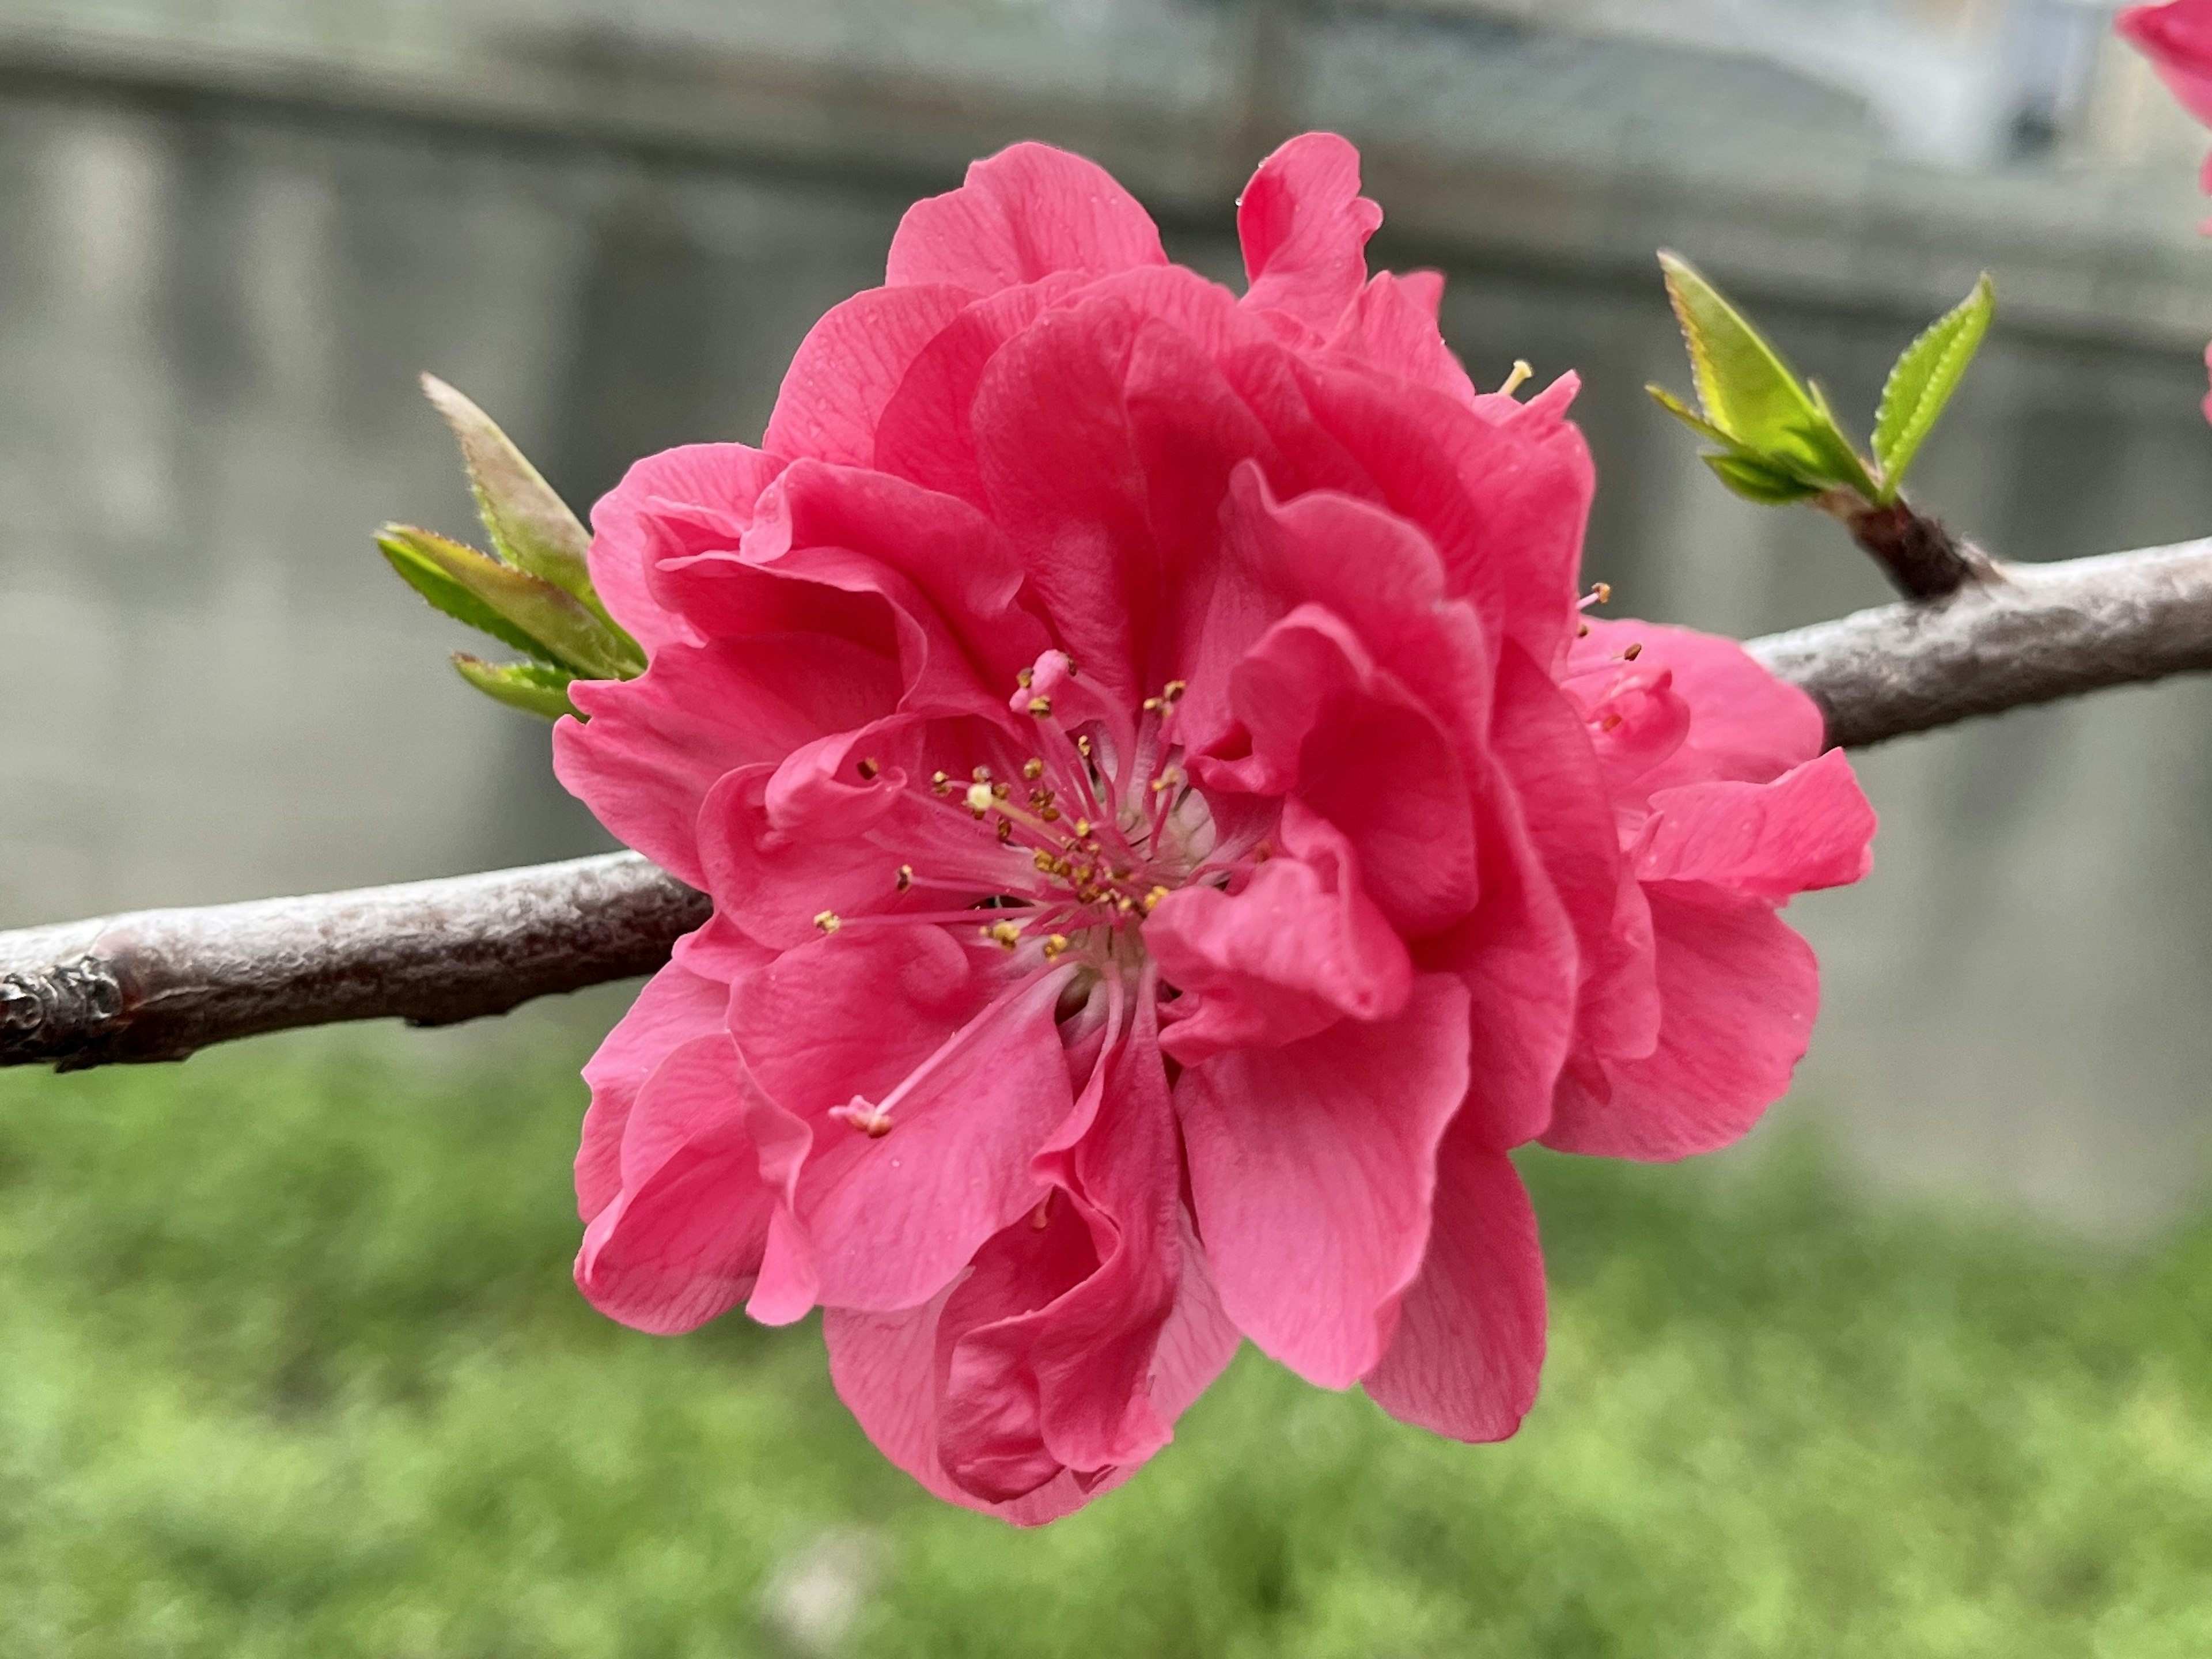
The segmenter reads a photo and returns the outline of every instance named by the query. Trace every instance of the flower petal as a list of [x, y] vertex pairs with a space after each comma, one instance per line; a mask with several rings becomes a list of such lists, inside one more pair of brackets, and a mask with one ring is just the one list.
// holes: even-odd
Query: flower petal
[[783, 464], [773, 457], [738, 443], [683, 447], [644, 459], [632, 466], [620, 484], [596, 504], [592, 515], [595, 534], [587, 560], [594, 587], [611, 614], [652, 653], [665, 643], [697, 638], [690, 623], [656, 597], [650, 584], [650, 565], [659, 551], [649, 528], [657, 502], [670, 501], [705, 505], [744, 521]]
[[1238, 200], [1238, 229], [1249, 287], [1244, 303], [1250, 307], [1279, 312], [1322, 333], [1331, 329], [1366, 281], [1365, 244], [1382, 221], [1380, 206], [1359, 195], [1359, 154], [1351, 143], [1332, 133], [1309, 133], [1288, 141], [1262, 162]]
[[1140, 204], [1103, 168], [1083, 158], [1037, 143], [1020, 143], [970, 166], [961, 189], [917, 203], [904, 215], [890, 251], [886, 281], [891, 288], [942, 283], [985, 295], [1067, 270], [1102, 275], [1142, 265], [1168, 264], [1155, 225]]
[[1728, 1146], [1741, 1137], [1784, 1091], [1808, 1042], [1819, 1003], [1818, 969], [1810, 946], [1775, 915], [1771, 903], [1694, 883], [1649, 885], [1663, 1018], [1656, 1050], [1645, 1059], [1601, 1060], [1579, 1057], [1563, 1078], [1546, 1145], [1567, 1152], [1654, 1161], [1673, 1160]]
[[809, 331], [787, 373], [762, 442], [764, 449], [777, 456], [859, 466], [874, 465], [876, 430], [882, 415], [915, 361], [976, 296], [966, 289], [939, 285], [869, 289], [833, 307]]
[[1185, 1071], [1176, 1087], [1198, 1226], [1230, 1317], [1264, 1351], [1322, 1387], [1344, 1388], [1376, 1367], [1388, 1346], [1398, 1297], [1418, 1273], [1427, 1242], [1438, 1143], [1468, 1091], [1468, 992], [1455, 977], [1431, 974], [1417, 978], [1405, 1013], [1374, 1024], [1348, 1021], [1287, 1048], [1229, 1052]]
[[1397, 1328], [1381, 1364], [1362, 1381], [1367, 1392], [1395, 1418], [1462, 1441], [1489, 1442], [1510, 1437], [1535, 1400], [1546, 1344], [1547, 1293], [1534, 1209], [1510, 1158], [1457, 1131], [1447, 1137], [1440, 1158], [1429, 1249], [1419, 1275], [1401, 1302]]
[[1802, 891], [1847, 884], [1863, 878], [1872, 866], [1869, 843], [1876, 828], [1875, 814], [1842, 751], [1833, 750], [1765, 785], [1719, 781], [1656, 792], [1637, 855], [1636, 872], [1641, 881], [1700, 881], [1779, 902]]
[[554, 727], [554, 767], [557, 777], [617, 838], [694, 887], [707, 884], [698, 839], [700, 814], [709, 793], [723, 777], [744, 767], [774, 762], [826, 734], [860, 726], [895, 706], [899, 694], [896, 667], [862, 647], [831, 635], [787, 635], [662, 645], [644, 676], [634, 681], [579, 683], [570, 693], [587, 722], [564, 719]]
[[1211, 886], [1189, 885], [1167, 896], [1144, 925], [1143, 939], [1168, 981], [1189, 995], [1192, 1010], [1164, 1033], [1160, 1046], [1186, 1066], [1238, 1047], [1275, 1047], [1311, 1036], [1345, 1018], [1369, 1021], [1393, 1018], [1404, 1009], [1412, 988], [1412, 966], [1405, 946], [1359, 884], [1357, 859], [1341, 833], [1294, 799], [1286, 805], [1282, 823], [1283, 854], [1261, 864], [1235, 896]]
[[652, 978], [582, 1070], [592, 1096], [575, 1162], [575, 1183], [580, 1218], [587, 1223], [617, 1197], [621, 1187], [620, 1148], [638, 1094], [655, 1070], [675, 1049], [698, 1037], [726, 1032], [729, 987], [678, 963], [664, 968]]
[[621, 1153], [622, 1192], [590, 1224], [574, 1268], [578, 1285], [600, 1312], [636, 1328], [663, 1335], [692, 1329], [743, 1300], [758, 1270], [774, 1203], [759, 1176], [757, 1153], [744, 1124], [734, 1048], [725, 1033], [690, 1041], [670, 1054], [641, 1090], [623, 1134]]
[[[1074, 1106], [1054, 1013], [1072, 967], [1038, 974], [985, 962], [933, 927], [853, 930], [790, 951], [736, 987], [730, 1026], [752, 1077], [780, 1108], [813, 1129], [813, 1146], [796, 1182], [791, 1209], [818, 1253], [819, 1299], [827, 1305], [885, 1311], [921, 1305], [949, 1283], [991, 1235], [1023, 1216], [1044, 1194], [1030, 1161]], [[892, 1127], [878, 1138], [828, 1115], [858, 1100], [889, 1112]]]

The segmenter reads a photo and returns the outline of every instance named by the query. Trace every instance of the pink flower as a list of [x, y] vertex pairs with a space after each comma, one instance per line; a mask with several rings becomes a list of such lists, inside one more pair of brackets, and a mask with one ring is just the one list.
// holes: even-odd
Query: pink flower
[[[2120, 13], [2116, 24], [2122, 35], [2145, 54], [2168, 88], [2197, 119], [2212, 125], [2212, 0], [2170, 0], [2170, 3], [2136, 5]], [[2203, 174], [2204, 188], [2212, 192], [2212, 157], [2208, 157]], [[2203, 405], [2207, 419], [2212, 422], [2212, 396]], [[2207, 349], [2208, 370], [2212, 370], [2212, 349]]]
[[2135, 5], [2121, 12], [2116, 21], [2119, 33], [2146, 56], [2168, 87], [2196, 118], [2212, 125], [2212, 0], [2170, 0], [2170, 3]]
[[1314, 134], [1270, 157], [1240, 204], [1250, 289], [1243, 300], [1167, 260], [1151, 220], [1106, 173], [1071, 155], [1020, 144], [906, 216], [882, 287], [838, 306], [802, 344], [761, 447], [706, 446], [647, 459], [599, 509], [592, 568], [603, 595], [653, 655], [642, 679], [576, 689], [590, 722], [556, 731], [560, 775], [617, 836], [714, 898], [714, 920], [684, 943], [595, 1058], [577, 1184], [587, 1228], [577, 1279], [607, 1314], [648, 1331], [684, 1331], [738, 1304], [772, 1324], [822, 1308], [835, 1382], [879, 1447], [936, 1492], [1024, 1523], [1052, 1519], [1129, 1475], [1246, 1338], [1320, 1385], [1362, 1384], [1395, 1415], [1470, 1441], [1510, 1436], [1534, 1397], [1547, 1318], [1535, 1224], [1507, 1151], [1533, 1139], [1583, 1152], [1669, 1159], [1733, 1141], [1784, 1088], [1816, 1011], [1814, 958], [1775, 912], [1795, 892], [1861, 876], [1874, 818], [1813, 705], [1721, 639], [1626, 623], [1583, 623], [1577, 574], [1593, 473], [1562, 383], [1528, 402], [1476, 392], [1438, 335], [1434, 275], [1366, 276], [1364, 245], [1380, 219], [1343, 140]]

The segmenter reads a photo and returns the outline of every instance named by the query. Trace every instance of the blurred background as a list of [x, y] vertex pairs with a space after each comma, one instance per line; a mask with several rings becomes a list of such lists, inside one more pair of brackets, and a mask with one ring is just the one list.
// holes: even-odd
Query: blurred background
[[[670, 1348], [592, 1325], [562, 1282], [574, 1063], [621, 1005], [602, 997], [477, 1033], [264, 1042], [165, 1078], [8, 1080], [1, 1102], [0, 1652], [713, 1655], [867, 1643], [890, 1652], [2188, 1654], [2212, 1650], [2212, 1370], [2187, 1314], [2203, 1242], [2212, 966], [2212, 685], [2193, 681], [2011, 715], [1864, 756], [1883, 826], [1873, 879], [1794, 913], [1822, 952], [1828, 1004], [1796, 1093], [1723, 1172], [1572, 1173], [1533, 1160], [1563, 1300], [1547, 1406], [1509, 1451], [1412, 1449], [1355, 1401], [1316, 1403], [1248, 1362], [1152, 1481], [1038, 1542], [940, 1515], [874, 1468], [804, 1362], [736, 1333]], [[1176, 257], [1235, 281], [1231, 198], [1261, 155], [1310, 126], [1352, 136], [1388, 216], [1375, 259], [1447, 270], [1446, 331], [1480, 382], [1577, 368], [1601, 485], [1588, 563], [1625, 611], [1742, 635], [1823, 618], [1887, 596], [1831, 525], [1729, 498], [1640, 388], [1688, 378], [1651, 255], [1674, 246], [1741, 298], [1863, 428], [1895, 352], [1990, 269], [2000, 326], [1917, 476], [1921, 500], [2006, 557], [2049, 559], [2212, 534], [2212, 436], [2201, 413], [2212, 277], [2196, 173], [2207, 143], [2112, 34], [2100, 0], [0, 0], [0, 925], [434, 875], [596, 849], [604, 839], [550, 779], [543, 726], [489, 705], [444, 668], [448, 629], [388, 574], [368, 537], [386, 518], [471, 529], [451, 442], [414, 387], [429, 368], [484, 403], [580, 509], [640, 454], [682, 441], [757, 437], [793, 347], [824, 308], [874, 281], [902, 209], [1014, 138], [1055, 140], [1108, 164], [1157, 212]]]

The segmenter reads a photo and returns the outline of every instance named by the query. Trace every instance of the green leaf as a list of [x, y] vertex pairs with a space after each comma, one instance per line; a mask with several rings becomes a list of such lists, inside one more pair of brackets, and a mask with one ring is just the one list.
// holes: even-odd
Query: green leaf
[[1996, 308], [1992, 278], [1985, 271], [1966, 300], [1932, 325], [1909, 346], [1893, 368], [1883, 392], [1873, 441], [1875, 458], [1884, 474], [1878, 503], [1893, 503], [1917, 453], [1936, 426], [1984, 339]]
[[514, 648], [551, 663], [555, 659], [550, 649], [476, 597], [468, 588], [447, 574], [443, 566], [418, 551], [412, 542], [389, 530], [377, 538], [378, 545], [397, 574], [434, 607], [447, 615]]
[[613, 620], [597, 596], [588, 569], [589, 532], [524, 454], [477, 404], [446, 382], [427, 373], [422, 378], [422, 389], [458, 439], [479, 512], [495, 551], [508, 563], [559, 588], [584, 605], [617, 639], [635, 674], [645, 666], [644, 653]]
[[1656, 383], [1647, 383], [1646, 392], [1661, 407], [1707, 441], [1732, 452], [1738, 451], [1741, 447], [1730, 435], [1691, 409], [1676, 395]]
[[569, 699], [568, 689], [576, 678], [567, 671], [532, 663], [494, 665], [465, 653], [454, 653], [453, 666], [465, 680], [484, 694], [506, 705], [547, 719], [557, 719], [565, 714], [580, 715]]
[[[1813, 485], [1872, 490], [1873, 483], [1821, 395], [1805, 387], [1765, 337], [1719, 292], [1680, 257], [1663, 252], [1659, 255], [1668, 293], [1688, 349], [1708, 435], [1771, 470], [1788, 472]], [[1685, 415], [1677, 400], [1669, 400], [1670, 412]]]
[[[433, 532], [410, 526], [386, 526], [377, 542], [396, 569], [442, 610], [553, 665], [592, 678], [626, 678], [636, 672], [621, 640], [577, 599], [550, 583]], [[475, 614], [467, 614], [441, 600], [457, 586], [476, 601]], [[416, 576], [426, 570], [445, 580], [436, 596]], [[486, 626], [480, 615], [488, 611], [507, 627]]]
[[1706, 454], [1701, 458], [1731, 491], [1747, 500], [1765, 505], [1786, 505], [1805, 501], [1824, 493], [1824, 485], [1808, 482], [1792, 472], [1769, 465], [1756, 458], [1741, 453]]

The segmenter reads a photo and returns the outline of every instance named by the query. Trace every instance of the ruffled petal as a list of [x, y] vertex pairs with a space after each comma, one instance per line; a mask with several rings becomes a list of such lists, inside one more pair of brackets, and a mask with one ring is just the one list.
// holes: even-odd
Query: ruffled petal
[[1729, 1146], [1741, 1137], [1787, 1089], [1794, 1066], [1806, 1050], [1819, 1003], [1818, 968], [1810, 947], [1775, 914], [1770, 903], [1698, 884], [1664, 884], [1648, 886], [1663, 1018], [1656, 1050], [1644, 1059], [1611, 1060], [1579, 1056], [1562, 1079], [1546, 1144], [1559, 1151], [1654, 1161], [1674, 1160]]
[[830, 309], [805, 337], [785, 376], [762, 447], [775, 455], [855, 466], [874, 465], [877, 425], [913, 363], [976, 296], [963, 288], [929, 285], [869, 289]]
[[1447, 1138], [1440, 1158], [1429, 1247], [1419, 1276], [1401, 1300], [1396, 1329], [1382, 1362], [1362, 1381], [1368, 1394], [1395, 1418], [1462, 1441], [1490, 1442], [1510, 1437], [1535, 1400], [1546, 1345], [1547, 1293], [1534, 1209], [1510, 1158], [1456, 1131]]
[[1438, 1144], [1468, 1091], [1468, 991], [1455, 977], [1431, 974], [1417, 978], [1407, 1011], [1391, 1022], [1342, 1022], [1319, 1036], [1279, 1048], [1231, 1052], [1184, 1071], [1175, 1089], [1198, 1225], [1229, 1316], [1264, 1351], [1322, 1387], [1344, 1388], [1375, 1368], [1389, 1345], [1399, 1297], [1419, 1273], [1427, 1243]]
[[640, 1091], [655, 1070], [676, 1049], [697, 1038], [725, 1031], [729, 987], [678, 962], [656, 973], [582, 1070], [591, 1094], [574, 1173], [580, 1219], [588, 1223], [617, 1198], [622, 1185], [620, 1158], [623, 1138]]
[[592, 514], [595, 536], [587, 558], [593, 585], [608, 611], [652, 653], [665, 643], [697, 638], [690, 624], [653, 592], [650, 567], [661, 550], [651, 530], [658, 504], [671, 501], [707, 506], [742, 523], [749, 520], [756, 501], [782, 466], [777, 459], [738, 443], [680, 447], [634, 464], [620, 484], [597, 504]]
[[1871, 867], [1870, 843], [1876, 818], [1842, 751], [1832, 750], [1765, 785], [1725, 781], [1686, 786], [1658, 792], [1651, 799], [1652, 813], [1636, 854], [1636, 872], [1641, 881], [1702, 882], [1780, 902], [1801, 891], [1847, 884], [1863, 878]]
[[728, 1310], [750, 1291], [766, 1242], [774, 1196], [760, 1179], [757, 1151], [744, 1127], [734, 1047], [726, 1033], [690, 1041], [670, 1054], [641, 1090], [623, 1133], [620, 1156], [621, 1192], [591, 1222], [575, 1265], [576, 1283], [597, 1309], [619, 1322], [655, 1334], [688, 1331]]
[[1479, 895], [1474, 811], [1464, 769], [1452, 737], [1395, 677], [1382, 670], [1348, 624], [1316, 605], [1292, 611], [1249, 652], [1231, 677], [1230, 705], [1246, 736], [1245, 753], [1200, 757], [1194, 769], [1206, 786], [1262, 794], [1291, 793], [1341, 831], [1357, 854], [1363, 887], [1401, 933], [1416, 939], [1464, 916]]
[[570, 694], [588, 722], [563, 719], [554, 729], [555, 774], [618, 839], [693, 886], [707, 885], [698, 841], [700, 814], [708, 794], [722, 778], [744, 767], [770, 763], [828, 733], [858, 727], [896, 706], [900, 690], [896, 665], [859, 646], [832, 635], [785, 635], [662, 645], [645, 675], [630, 682], [579, 682]]
[[917, 203], [903, 216], [890, 252], [886, 281], [890, 287], [943, 283], [986, 295], [1066, 271], [1102, 275], [1135, 267], [1168, 264], [1156, 227], [1141, 205], [1105, 170], [1081, 157], [1043, 144], [1023, 142], [970, 166], [961, 189]]
[[1246, 306], [1280, 313], [1321, 333], [1331, 330], [1366, 280], [1365, 243], [1382, 221], [1380, 206], [1359, 195], [1359, 157], [1352, 144], [1333, 134], [1310, 133], [1289, 140], [1262, 162], [1238, 201], [1238, 229], [1249, 287]]
[[1386, 272], [1373, 276], [1346, 313], [1328, 343], [1332, 349], [1347, 353], [1371, 367], [1444, 395], [1473, 409], [1478, 396], [1466, 370], [1444, 342], [1437, 321], [1444, 280], [1437, 272], [1424, 271], [1399, 276]]
[[1341, 833], [1293, 799], [1283, 814], [1281, 854], [1261, 864], [1235, 896], [1209, 885], [1188, 886], [1164, 898], [1145, 925], [1143, 937], [1168, 982], [1188, 994], [1191, 1010], [1163, 1034], [1162, 1048], [1186, 1066], [1233, 1048], [1279, 1046], [1320, 1032], [1342, 1018], [1370, 1021], [1394, 1018], [1404, 1009], [1412, 988], [1412, 965], [1405, 946], [1359, 884], [1357, 859]]
[[[1775, 678], [1733, 641], [1680, 628], [1593, 617], [1571, 653], [1565, 684], [1577, 701], [1590, 709], [1626, 677], [1655, 684], [1662, 676], [1688, 709], [1688, 728], [1662, 760], [1636, 775], [1636, 787], [1645, 793], [1687, 783], [1723, 781], [1767, 782], [1817, 756], [1826, 748], [1825, 725], [1818, 707], [1805, 692]], [[1624, 654], [1633, 647], [1638, 653], [1631, 665]]]
[[[790, 1209], [814, 1247], [818, 1298], [827, 1305], [884, 1312], [921, 1305], [951, 1281], [989, 1237], [1032, 1209], [1045, 1192], [1030, 1162], [1074, 1106], [1054, 1010], [1073, 968], [1035, 974], [997, 965], [929, 927], [850, 931], [787, 952], [736, 988], [730, 1025], [750, 1074], [775, 1104], [812, 1131], [811, 1149], [795, 1182]], [[887, 1133], [866, 1132], [870, 1110], [889, 1117]]]
[[2136, 5], [2120, 12], [2117, 22], [2118, 32], [2148, 57], [2172, 92], [2199, 121], [2212, 125], [2212, 4], [2206, 0], [2172, 0], [2171, 3]]

